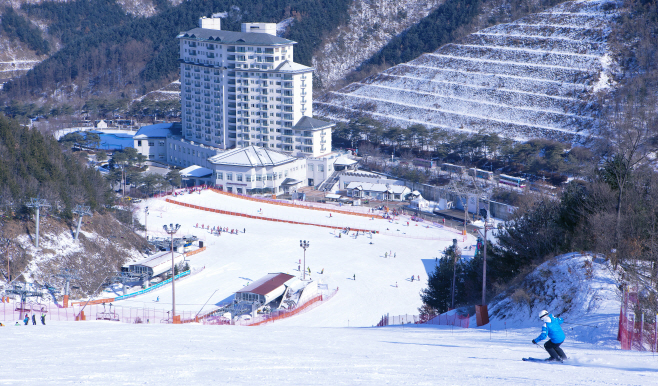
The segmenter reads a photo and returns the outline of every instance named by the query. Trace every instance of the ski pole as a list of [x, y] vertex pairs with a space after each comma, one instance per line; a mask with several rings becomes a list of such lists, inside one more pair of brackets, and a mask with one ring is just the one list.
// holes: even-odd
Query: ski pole
[[583, 324], [567, 322], [563, 322], [564, 324], [568, 324], [581, 326], [597, 328], [599, 327], [597, 325], [593, 325]]

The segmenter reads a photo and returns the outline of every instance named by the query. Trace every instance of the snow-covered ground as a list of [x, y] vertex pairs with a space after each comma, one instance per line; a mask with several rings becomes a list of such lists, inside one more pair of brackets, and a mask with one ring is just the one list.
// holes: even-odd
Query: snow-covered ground
[[[420, 303], [419, 291], [426, 285], [427, 273], [449, 241], [406, 238], [432, 232], [439, 237], [452, 237], [454, 230], [397, 225], [405, 235], [381, 235], [337, 238], [331, 229], [274, 222], [211, 213], [179, 206], [157, 198], [142, 202], [136, 218], [143, 220], [143, 207], [149, 205], [149, 236], [163, 236], [162, 224], [181, 223], [181, 234], [197, 234], [209, 249], [189, 258], [192, 266], [206, 269], [176, 283], [177, 310], [199, 311], [210, 297], [206, 310], [230, 297], [236, 290], [270, 272], [299, 273], [296, 268], [303, 254], [296, 241], [303, 239], [311, 241], [306, 260], [315, 279], [340, 290], [332, 299], [305, 313], [267, 325], [255, 327], [200, 325], [130, 324], [97, 321], [79, 322], [46, 321], [48, 325], [0, 327], [2, 333], [0, 384], [176, 384], [185, 383], [321, 385], [386, 384], [581, 385], [647, 385], [655, 383], [658, 361], [651, 353], [620, 351], [616, 338], [615, 322], [619, 308], [616, 274], [604, 260], [585, 255], [570, 254], [553, 259], [538, 267], [527, 279], [490, 304], [492, 323], [483, 327], [466, 329], [417, 325], [374, 327], [382, 314], [416, 314]], [[299, 216], [309, 222], [334, 221], [355, 227], [359, 221], [390, 228], [388, 221], [322, 212], [253, 202], [206, 191], [177, 197], [181, 201], [239, 212], [285, 218]], [[547, 358], [546, 352], [530, 343], [542, 330], [535, 314], [543, 308], [564, 315], [567, 339], [562, 347], [570, 359], [564, 364], [532, 363], [520, 361], [524, 357]], [[115, 304], [120, 306], [170, 308], [171, 286]], [[194, 226], [199, 223], [240, 229], [239, 235], [214, 236]], [[409, 282], [408, 277], [421, 274], [421, 282]], [[384, 258], [384, 252], [395, 251], [396, 258]]]
[[590, 344], [568, 341], [562, 346], [571, 359], [565, 364], [554, 364], [521, 362], [522, 357], [546, 358], [546, 353], [530, 344], [541, 328], [489, 331], [485, 329], [451, 329], [447, 327], [326, 328], [292, 327], [279, 324], [256, 327], [151, 324], [135, 325], [106, 322], [52, 322], [45, 326], [0, 327], [2, 335], [0, 385], [82, 384], [86, 385], [179, 384], [268, 385], [506, 385], [655, 385], [658, 369], [658, 359], [647, 353], [600, 349]]
[[[371, 326], [379, 321], [382, 314], [417, 314], [421, 303], [419, 293], [427, 279], [429, 270], [433, 270], [435, 260], [454, 238], [458, 238], [463, 249], [476, 243], [471, 235], [464, 244], [460, 235], [450, 228], [423, 227], [410, 220], [410, 227], [400, 219], [397, 224], [383, 219], [372, 220], [364, 217], [333, 213], [331, 219], [328, 212], [275, 205], [244, 200], [208, 191], [175, 197], [178, 201], [250, 214], [257, 214], [312, 223], [324, 223], [343, 227], [347, 226], [390, 230], [391, 235], [378, 234], [371, 237], [363, 235], [337, 237], [338, 231], [327, 228], [273, 222], [219, 214], [187, 208], [158, 199], [145, 200], [138, 205], [149, 207], [148, 227], [150, 236], [164, 237], [163, 224], [181, 223], [180, 235], [193, 234], [199, 237], [207, 248], [205, 252], [189, 257], [191, 266], [206, 269], [176, 284], [177, 310], [199, 311], [208, 299], [208, 304], [202, 311], [210, 311], [214, 305], [230, 299], [235, 291], [271, 272], [281, 272], [299, 275], [298, 266], [304, 251], [298, 246], [301, 239], [311, 241], [306, 254], [306, 265], [311, 268], [312, 278], [339, 290], [331, 300], [302, 316], [290, 319], [289, 323], [323, 327], [347, 325], [349, 318], [351, 326]], [[167, 286], [147, 294], [116, 302], [120, 306], [167, 308], [171, 302], [171, 286]], [[197, 228], [195, 224], [226, 227], [240, 230], [239, 235], [224, 233], [220, 236], [211, 235], [208, 231]], [[144, 221], [144, 209], [136, 211], [136, 220]], [[421, 281], [410, 282], [411, 275], [421, 276]], [[466, 249], [463, 254], [471, 257], [475, 251]], [[392, 252], [395, 257], [383, 257]], [[154, 302], [159, 295], [160, 303]], [[103, 296], [114, 296], [109, 292]]]

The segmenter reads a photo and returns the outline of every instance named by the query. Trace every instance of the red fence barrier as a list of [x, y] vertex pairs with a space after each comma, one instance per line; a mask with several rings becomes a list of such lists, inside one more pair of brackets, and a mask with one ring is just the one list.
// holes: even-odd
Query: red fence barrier
[[469, 328], [470, 319], [470, 315], [462, 316], [456, 313], [448, 314], [450, 313], [444, 313], [433, 317], [425, 315], [405, 315], [391, 316], [387, 315], [383, 316], [377, 325], [379, 327], [392, 325], [415, 324], [448, 325], [464, 328]]
[[[24, 303], [0, 303], [0, 320], [7, 324], [18, 322], [21, 326], [27, 313], [30, 325], [34, 314], [37, 323], [41, 324], [41, 315], [44, 314], [46, 324], [50, 321], [79, 321], [98, 320], [113, 321], [125, 323], [172, 323], [172, 318], [169, 310], [162, 309], [125, 307], [106, 304], [90, 304], [85, 307], [77, 305], [66, 308], [60, 308], [53, 304], [42, 304], [30, 302]], [[256, 326], [277, 321], [306, 312], [322, 304], [330, 299], [336, 294], [337, 290], [327, 295], [320, 294], [294, 309], [274, 312], [266, 315], [261, 315], [253, 319], [240, 321], [233, 324], [248, 326]], [[200, 322], [204, 324], [223, 325], [231, 324], [230, 320], [219, 316], [200, 316], [192, 311], [177, 312], [177, 317], [180, 317], [180, 323]]]
[[638, 303], [637, 292], [626, 289], [624, 292], [620, 311], [618, 337], [619, 342], [620, 340], [622, 350], [630, 350], [658, 352], [658, 315], [655, 316], [653, 323], [645, 322], [644, 313], [637, 319], [633, 305]]
[[338, 289], [327, 295], [321, 294], [312, 298], [303, 304], [289, 310], [275, 311], [269, 314], [261, 315], [249, 320], [238, 320], [233, 323], [228, 319], [221, 316], [214, 315], [201, 318], [203, 324], [222, 325], [228, 325], [232, 324], [246, 326], [256, 326], [270, 323], [297, 315], [315, 308], [320, 305], [329, 300], [337, 293]]
[[[45, 314], [45, 321], [64, 321], [87, 320], [104, 320], [121, 322], [126, 323], [171, 323], [170, 312], [164, 309], [146, 308], [137, 308], [98, 304], [88, 305], [85, 307], [78, 305], [67, 308], [60, 308], [51, 303], [47, 304], [29, 303], [23, 304], [15, 303], [0, 303], [0, 321], [4, 321], [7, 324], [17, 322], [23, 325], [23, 320], [27, 314], [31, 322], [32, 315], [36, 315], [37, 323], [41, 325], [40, 318], [41, 314]], [[195, 320], [195, 312], [189, 311], [177, 312], [177, 315], [181, 316], [181, 320], [187, 322]], [[79, 314], [81, 317], [77, 318]]]
[[[287, 220], [277, 219], [268, 217], [251, 215], [235, 212], [205, 207], [181, 202], [166, 197], [166, 202], [194, 209], [202, 210], [210, 212], [241, 217], [251, 218], [261, 220], [277, 222], [283, 222], [292, 224], [307, 225], [342, 230], [348, 227], [343, 227], [319, 224], [302, 222]], [[372, 231], [367, 229], [355, 228], [349, 227], [350, 231], [379, 233], [376, 231]]]
[[210, 187], [208, 189], [216, 193], [222, 194], [237, 198], [258, 202], [276, 205], [292, 207], [315, 210], [358, 216], [371, 218], [373, 214], [348, 211], [330, 208], [323, 208], [314, 206], [304, 205], [289, 203], [278, 201], [259, 198], [231, 193], [225, 191]]

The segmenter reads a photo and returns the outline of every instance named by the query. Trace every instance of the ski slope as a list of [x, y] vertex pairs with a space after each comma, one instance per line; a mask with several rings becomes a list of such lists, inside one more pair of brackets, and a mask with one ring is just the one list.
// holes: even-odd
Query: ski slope
[[[304, 252], [299, 246], [300, 239], [311, 241], [306, 254], [306, 263], [313, 279], [339, 291], [330, 301], [304, 314], [303, 325], [327, 327], [346, 326], [349, 320], [350, 326], [371, 326], [379, 321], [382, 314], [417, 314], [421, 303], [419, 294], [437, 257], [457, 237], [461, 249], [476, 244], [472, 235], [463, 243], [463, 237], [454, 229], [422, 225], [410, 221], [410, 226], [406, 226], [407, 216], [391, 223], [383, 219], [332, 213], [308, 209], [288, 207], [245, 200], [206, 190], [198, 193], [180, 195], [174, 199], [181, 202], [237, 212], [312, 223], [330, 224], [336, 226], [380, 230], [387, 234], [348, 236], [338, 237], [338, 231], [321, 227], [273, 222], [219, 214], [184, 207], [158, 199], [150, 199], [140, 203], [141, 209], [136, 212], [136, 220], [144, 221], [144, 206], [149, 206], [148, 227], [150, 236], [166, 237], [162, 225], [173, 223], [182, 224], [178, 235], [193, 234], [202, 239], [208, 250], [188, 258], [193, 268], [206, 267], [201, 272], [176, 283], [176, 310], [208, 312], [217, 304], [231, 300], [235, 291], [268, 273], [277, 272], [302, 275], [297, 269]], [[115, 302], [121, 306], [171, 309], [171, 285], [133, 298]], [[211, 235], [207, 230], [196, 228], [196, 224], [226, 227], [239, 230], [239, 235], [224, 233], [220, 236]], [[410, 282], [411, 275], [421, 275], [421, 281]], [[472, 256], [475, 251], [466, 249], [463, 256]], [[395, 258], [383, 256], [392, 252]], [[108, 291], [104, 296], [113, 297]]]
[[[180, 201], [212, 207], [225, 207], [237, 212], [255, 211], [274, 217], [303, 217], [307, 222], [336, 221], [366, 221], [376, 226], [400, 229], [400, 234], [337, 238], [331, 229], [304, 225], [287, 224], [205, 212], [154, 199], [144, 201], [135, 219], [143, 219], [143, 206], [149, 206], [148, 228], [150, 236], [163, 236], [162, 224], [181, 223], [180, 234], [197, 234], [209, 248], [204, 252], [190, 257], [191, 266], [206, 269], [176, 283], [177, 309], [199, 311], [207, 299], [210, 305], [229, 299], [234, 291], [269, 272], [295, 273], [302, 254], [298, 239], [311, 240], [306, 259], [314, 279], [340, 290], [331, 300], [303, 314], [259, 327], [201, 325], [133, 324], [100, 321], [72, 322], [48, 321], [46, 326], [0, 326], [2, 365], [0, 385], [67, 384], [103, 385], [114, 384], [141, 384], [320, 385], [377, 385], [386, 384], [447, 385], [647, 385], [655, 383], [658, 371], [658, 359], [649, 352], [630, 352], [617, 349], [615, 322], [619, 308], [615, 271], [601, 258], [573, 253], [548, 260], [510, 291], [523, 288], [535, 300], [529, 305], [505, 293], [490, 303], [492, 323], [480, 328], [461, 329], [444, 326], [413, 325], [372, 328], [382, 314], [416, 314], [420, 303], [419, 292], [424, 286], [434, 258], [450, 241], [426, 239], [430, 229], [439, 238], [453, 236], [454, 230], [408, 226], [401, 219], [398, 224], [354, 216], [333, 214], [329, 220], [327, 212], [263, 204], [206, 191], [175, 197]], [[535, 318], [539, 308], [562, 314], [570, 324], [563, 325], [567, 338], [562, 347], [570, 359], [564, 364], [522, 362], [523, 357], [546, 358], [547, 353], [530, 342], [539, 335], [542, 323]], [[169, 309], [171, 287], [164, 288], [129, 300], [117, 301], [117, 305]], [[212, 236], [194, 225], [198, 223], [241, 229], [239, 235]], [[421, 282], [407, 281], [412, 274], [421, 276]], [[395, 251], [396, 258], [383, 258], [384, 252]]]
[[529, 342], [539, 333], [540, 327], [506, 331], [474, 329], [451, 329], [447, 327], [325, 328], [293, 327], [276, 324], [258, 327], [148, 324], [137, 325], [92, 321], [88, 322], [54, 322], [44, 326], [0, 327], [2, 333], [0, 384], [5, 385], [168, 385], [191, 384], [252, 385], [531, 385], [654, 385], [658, 374], [658, 360], [649, 353], [601, 349], [590, 344], [568, 341], [562, 347], [571, 360], [564, 364], [530, 363], [521, 361], [522, 357], [546, 358], [546, 354]]

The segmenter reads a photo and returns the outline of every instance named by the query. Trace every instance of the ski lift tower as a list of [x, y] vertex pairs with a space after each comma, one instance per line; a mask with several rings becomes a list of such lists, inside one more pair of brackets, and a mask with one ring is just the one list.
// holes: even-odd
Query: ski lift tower
[[78, 242], [78, 237], [81, 226], [81, 222], [83, 217], [86, 216], [91, 216], [92, 214], [90, 211], [90, 207], [88, 206], [77, 205], [72, 211], [74, 213], [79, 215], [77, 216], [79, 216], [75, 234], [74, 240]]
[[60, 273], [54, 276], [64, 279], [65, 284], [64, 287], [63, 308], [68, 308], [68, 303], [70, 292], [70, 282], [73, 280], [79, 280], [81, 279], [76, 272], [65, 269], [60, 272]]
[[31, 283], [30, 284], [26, 283], [16, 283], [18, 284], [13, 284], [11, 288], [4, 290], [7, 295], [11, 294], [19, 296], [21, 300], [21, 304], [20, 309], [21, 312], [25, 310], [25, 304], [28, 298], [34, 297], [39, 298], [43, 297], [43, 293], [37, 284]]
[[461, 202], [464, 209], [464, 221], [462, 233], [465, 238], [467, 234], [468, 210], [468, 199], [469, 195], [476, 194], [477, 196], [477, 189], [474, 190], [463, 181], [458, 182], [453, 179], [450, 184], [450, 190], [454, 191]]
[[118, 282], [122, 284], [123, 288], [123, 296], [127, 295], [127, 291], [126, 284], [128, 283], [132, 283], [136, 281], [143, 281], [148, 278], [148, 274], [140, 274], [133, 272], [117, 272], [110, 280], [111, 283], [116, 283]]
[[39, 234], [40, 212], [40, 208], [49, 208], [50, 204], [44, 199], [36, 198], [31, 198], [30, 202], [26, 204], [27, 207], [32, 208], [36, 208], [36, 232], [35, 245], [38, 249], [39, 245]]

